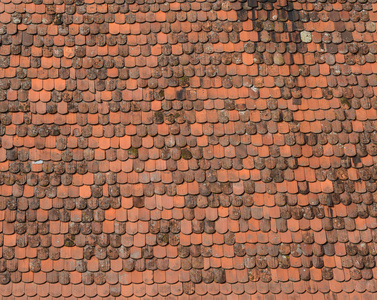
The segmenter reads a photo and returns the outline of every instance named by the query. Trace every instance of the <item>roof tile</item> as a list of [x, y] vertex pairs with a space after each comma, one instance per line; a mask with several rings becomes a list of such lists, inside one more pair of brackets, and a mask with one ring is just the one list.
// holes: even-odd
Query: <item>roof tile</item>
[[322, 297], [330, 292], [339, 297], [367, 297], [376, 290], [373, 278], [373, 218], [376, 214], [372, 199], [376, 178], [373, 166], [375, 105], [373, 99], [375, 82], [374, 11], [372, 5], [345, 3], [318, 4], [281, 1], [274, 3], [260, 1], [212, 3], [109, 3], [87, 0], [63, 6], [47, 0], [38, 4], [3, 3], [0, 7], [1, 21], [7, 27], [0, 53], [0, 76], [4, 79], [0, 89], [1, 133], [0, 166], [1, 176], [0, 225], [4, 233], [2, 255], [5, 270], [0, 269], [2, 296], [79, 297], [163, 297], [244, 298]]

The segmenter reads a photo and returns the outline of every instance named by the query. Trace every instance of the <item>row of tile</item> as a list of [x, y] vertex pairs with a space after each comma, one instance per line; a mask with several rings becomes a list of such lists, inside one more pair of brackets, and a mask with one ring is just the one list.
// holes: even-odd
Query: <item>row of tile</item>
[[[208, 184], [216, 182], [233, 184], [239, 182], [244, 185], [248, 193], [262, 193], [264, 188], [269, 185], [282, 188], [284, 184], [278, 184], [284, 182], [288, 185], [295, 180], [302, 194], [308, 194], [303, 191], [310, 187], [312, 193], [317, 193], [318, 185], [325, 185], [337, 187], [337, 185], [357, 185], [356, 181], [367, 181], [376, 179], [376, 167], [368, 167], [375, 163], [369, 156], [359, 161], [355, 159], [340, 159], [335, 162], [330, 163], [329, 159], [296, 159], [254, 158], [248, 158], [241, 160], [225, 158], [221, 161], [214, 159], [206, 164], [208, 168], [198, 171], [195, 163], [174, 164], [174, 160], [152, 160], [145, 163], [141, 160], [111, 160], [119, 166], [104, 163], [101, 167], [94, 163], [82, 162], [82, 156], [77, 162], [57, 163], [46, 160], [43, 165], [38, 159], [35, 164], [25, 163], [19, 163], [1, 164], [1, 172], [11, 171], [11, 174], [1, 173], [1, 183], [7, 185], [11, 185], [15, 183], [31, 187], [38, 185], [45, 187], [50, 184], [55, 187], [60, 185], [67, 186], [71, 185], [78, 187], [85, 185], [94, 189], [106, 185], [106, 190], [108, 194], [111, 185], [117, 184], [158, 183], [181, 185], [185, 182], [194, 188], [204, 182]], [[367, 182], [367, 188], [370, 189], [374, 186], [374, 182]], [[246, 168], [242, 170], [236, 166], [240, 164], [245, 164]], [[167, 173], [163, 171], [174, 172]]]
[[[103, 260], [107, 258], [112, 260], [132, 258], [129, 262], [134, 264], [135, 260], [147, 258], [163, 259], [167, 257], [174, 258], [179, 256], [184, 259], [182, 267], [190, 269], [193, 258], [202, 255], [192, 263], [194, 268], [201, 268], [204, 256], [205, 265], [230, 269], [234, 267], [232, 263], [237, 262], [237, 268], [252, 268], [255, 264], [255, 259], [263, 261], [257, 266], [267, 265], [273, 269], [284, 266], [309, 267], [313, 265], [317, 268], [325, 267], [335, 268], [334, 262], [338, 260], [344, 268], [371, 269], [375, 267], [376, 245], [372, 240], [375, 230], [354, 231], [338, 230], [303, 231], [303, 242], [299, 232], [272, 232], [266, 233], [267, 228], [262, 223], [259, 236], [252, 239], [248, 237], [256, 232], [256, 226], [250, 225], [252, 232], [248, 235], [244, 233], [235, 233], [226, 229], [220, 220], [206, 225], [205, 231], [198, 227], [204, 223], [197, 222], [193, 224], [194, 232], [190, 229], [190, 225], [183, 224], [180, 230], [186, 233], [160, 232], [144, 234], [149, 222], [141, 224], [139, 230], [144, 233], [138, 233], [135, 224], [131, 224], [131, 228], [122, 231], [129, 233], [114, 234], [114, 226], [125, 228], [125, 223], [106, 221], [102, 227], [97, 221], [92, 225], [94, 233], [89, 225], [84, 228], [87, 232], [81, 233], [73, 230], [79, 227], [75, 223], [69, 228], [71, 233], [46, 235], [46, 224], [39, 224], [40, 233], [36, 233], [37, 228], [31, 228], [28, 232], [28, 238], [22, 239], [21, 235], [25, 233], [25, 226], [21, 223], [16, 223], [18, 238], [9, 224], [5, 229], [11, 234], [5, 234], [4, 239], [1, 243], [4, 248], [2, 256], [4, 265], [8, 259], [17, 265], [25, 258], [25, 249], [27, 257], [38, 261], [45, 260], [50, 263], [60, 258], [89, 259], [93, 256], [97, 259]], [[238, 230], [235, 225], [228, 222], [231, 230]], [[55, 223], [51, 221], [51, 230], [56, 230]], [[244, 264], [239, 263], [246, 260], [250, 263]], [[99, 230], [104, 230], [103, 234], [98, 234]], [[93, 246], [96, 241], [101, 245]], [[182, 223], [191, 223], [183, 219]], [[49, 250], [39, 247], [51, 247]], [[267, 243], [270, 238], [273, 243]], [[28, 270], [23, 267], [24, 273]], [[15, 246], [22, 248], [14, 249]], [[249, 243], [245, 242], [247, 237]]]
[[[17, 283], [9, 284], [2, 292], [3, 296], [20, 297], [24, 295], [32, 297], [34, 296], [45, 297], [63, 297], [67, 298], [76, 297], [82, 298], [84, 296], [91, 298], [96, 296], [103, 297], [113, 296], [128, 297], [132, 296], [145, 299], [144, 297], [153, 297], [153, 299], [159, 299], [158, 297], [168, 297], [163, 299], [169, 299], [169, 294], [172, 299], [189, 299], [194, 296], [200, 299], [241, 299], [259, 299], [266, 297], [269, 299], [297, 299], [297, 297], [304, 297], [308, 299], [324, 299], [329, 292], [333, 295], [341, 297], [343, 299], [373, 299], [373, 295], [376, 291], [375, 282], [369, 282], [357, 283], [351, 280], [346, 284], [349, 284], [345, 291], [334, 281], [319, 283], [310, 281], [305, 283], [297, 282], [285, 284], [281, 283], [266, 284], [262, 283], [232, 284], [203, 284], [195, 285], [189, 282], [173, 284], [161, 284], [151, 285], [139, 284], [123, 285], [119, 284], [109, 285], [110, 284], [98, 285], [94, 284], [88, 285], [79, 284], [73, 285], [69, 285], [51, 284], [47, 283], [39, 285], [31, 283]], [[271, 290], [271, 294], [266, 295], [269, 290]]]
[[[254, 132], [266, 133], [266, 130], [260, 131], [265, 126], [272, 127], [271, 133], [276, 133], [276, 126], [281, 126], [282, 134], [290, 131], [308, 133], [312, 122], [320, 122], [323, 128], [317, 128], [316, 133], [333, 131], [340, 132], [344, 129], [349, 133], [353, 130], [357, 132], [372, 132], [376, 126], [376, 98], [365, 98], [361, 99], [355, 98], [334, 99], [322, 104], [316, 99], [302, 100], [300, 105], [296, 105], [282, 99], [254, 100], [244, 99], [223, 99], [203, 101], [154, 100], [150, 102], [115, 102], [69, 103], [61, 102], [62, 99], [68, 98], [68, 102], [72, 102], [72, 95], [62, 93], [57, 100], [53, 98], [51, 104], [39, 100], [28, 104], [16, 102], [17, 106], [11, 101], [0, 101], [2, 127], [12, 125], [24, 125], [16, 128], [16, 135], [25, 136], [28, 130], [39, 130], [34, 126], [39, 126], [44, 129], [53, 128], [57, 131], [59, 126], [67, 124], [74, 126], [77, 122], [75, 136], [80, 136], [81, 131], [86, 131], [86, 137], [90, 136], [91, 131], [95, 130], [98, 137], [110, 130], [118, 129], [117, 136], [130, 135], [135, 135], [136, 127], [121, 128], [125, 125], [149, 125], [150, 129], [156, 130], [156, 126], [163, 124], [178, 126], [202, 126], [211, 128], [215, 123], [239, 126], [240, 133], [244, 133], [243, 127], [247, 126], [260, 127]], [[38, 115], [38, 119], [30, 126], [30, 113]], [[147, 132], [150, 136], [154, 136], [158, 133]], [[62, 135], [70, 135], [70, 131], [65, 131]], [[300, 122], [293, 128], [293, 121]], [[118, 128], [110, 126], [119, 124]], [[100, 127], [92, 127], [101, 123]], [[232, 130], [227, 134], [234, 134]], [[248, 134], [254, 134], [251, 130]]]
[[[251, 194], [255, 192], [260, 193], [277, 194], [275, 193], [307, 194], [310, 188], [314, 195], [323, 193], [328, 195], [334, 193], [372, 193], [376, 191], [376, 183], [347, 181], [338, 183], [338, 182], [333, 183], [328, 179], [322, 182], [314, 182], [309, 184], [297, 184], [297, 182], [269, 183], [258, 182], [255, 186], [247, 182], [241, 181], [233, 183], [229, 182], [219, 183], [212, 183], [206, 182], [197, 184], [197, 182], [191, 183], [189, 182], [165, 184], [163, 182], [153, 183], [125, 183], [120, 187], [117, 185], [105, 185], [104, 187], [93, 185], [74, 186], [72, 187], [64, 186], [54, 187], [56, 186], [45, 187], [41, 185], [34, 188], [33, 186], [25, 186], [25, 188], [18, 184], [13, 186], [5, 185], [1, 187], [2, 196], [29, 197], [43, 198], [47, 197], [70, 198], [81, 197], [85, 199], [96, 198], [104, 196], [117, 197], [132, 197], [130, 196], [140, 197], [144, 196], [149, 197], [167, 194], [170, 196], [184, 196], [188, 194], [197, 195], [208, 196], [212, 194], [217, 195], [225, 194], [226, 195], [233, 194], [238, 196]], [[16, 183], [15, 177], [3, 181]]]

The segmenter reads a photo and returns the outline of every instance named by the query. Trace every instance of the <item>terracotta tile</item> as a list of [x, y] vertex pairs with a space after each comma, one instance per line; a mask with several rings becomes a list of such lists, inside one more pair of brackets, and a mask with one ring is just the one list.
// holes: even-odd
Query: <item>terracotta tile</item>
[[89, 198], [91, 195], [91, 190], [89, 186], [84, 186], [80, 187], [80, 196], [84, 198]]
[[[53, 23], [59, 23], [59, 13], [75, 13], [70, 6], [25, 4], [5, 2], [0, 6], [3, 22], [8, 25], [9, 43], [3, 43], [0, 54], [4, 59], [0, 77], [7, 79], [3, 89], [7, 96], [3, 106], [0, 169], [9, 174], [1, 187], [0, 219], [4, 220], [3, 257], [15, 253], [3, 280], [11, 282], [0, 292], [5, 296], [77, 297], [161, 297], [185, 295], [195, 297], [248, 299], [251, 294], [273, 298], [321, 297], [330, 292], [341, 294], [374, 289], [364, 281], [371, 269], [359, 267], [361, 279], [351, 272], [358, 261], [342, 260], [352, 249], [344, 243], [351, 242], [359, 250], [361, 243], [371, 243], [374, 226], [370, 209], [357, 209], [360, 203], [367, 205], [374, 190], [372, 166], [374, 162], [373, 133], [376, 116], [372, 101], [374, 94], [373, 34], [374, 6], [365, 6], [361, 15], [352, 15], [347, 4], [334, 3], [323, 6], [293, 2], [286, 22], [286, 0], [273, 3], [244, 3], [258, 9], [255, 17], [252, 9], [242, 13], [240, 4], [187, 3], [152, 4], [147, 8], [137, 3], [130, 4], [127, 9], [90, 0], [85, 2], [87, 15], [83, 15], [79, 4], [68, 31], [55, 24], [44, 24], [54, 14]], [[275, 246], [282, 244], [282, 252], [290, 255], [286, 268], [271, 268], [271, 275], [253, 271], [254, 256], [263, 254], [269, 263], [275, 259]], [[28, 250], [18, 247], [26, 241], [21, 225], [25, 218], [28, 222], [39, 221], [38, 230], [51, 240], [48, 259], [31, 246], [36, 242], [48, 248], [49, 239], [34, 240], [33, 227], [28, 228]], [[327, 269], [337, 266], [329, 282], [320, 268], [308, 267], [309, 262], [317, 266], [323, 262]], [[88, 273], [79, 273], [75, 260], [88, 259]], [[335, 237], [328, 218], [344, 219], [344, 225], [340, 224]], [[75, 226], [81, 226], [72, 247], [64, 246], [68, 237], [78, 230]], [[39, 265], [26, 260], [41, 257], [41, 273], [32, 273]], [[127, 280], [123, 268], [138, 273]], [[40, 160], [53, 162], [52, 171], [44, 164], [35, 164]], [[49, 284], [54, 277], [69, 284]], [[303, 254], [293, 254], [296, 244], [301, 246]], [[304, 24], [299, 33], [292, 24], [296, 22]], [[182, 158], [182, 149], [189, 149], [188, 160]], [[272, 42], [267, 30], [269, 26], [275, 30]], [[14, 262], [23, 276], [11, 271]], [[140, 208], [131, 197], [142, 199]], [[212, 275], [221, 285], [210, 284]], [[305, 281], [305, 267], [312, 281]], [[38, 174], [38, 180], [29, 180], [31, 174]], [[15, 200], [20, 211], [11, 210]], [[204, 270], [195, 268], [197, 263], [204, 264]], [[243, 262], [243, 250], [250, 256]], [[28, 14], [17, 20], [25, 9]], [[327, 210], [329, 200], [335, 206]], [[43, 226], [49, 219], [49, 229]]]

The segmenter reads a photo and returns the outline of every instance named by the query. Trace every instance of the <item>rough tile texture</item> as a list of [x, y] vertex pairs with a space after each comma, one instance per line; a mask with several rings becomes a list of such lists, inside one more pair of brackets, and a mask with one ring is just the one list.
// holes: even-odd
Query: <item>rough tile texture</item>
[[377, 88], [376, 39], [377, 4], [369, 0], [340, 1], [261, 1], [67, 0], [2, 0], [0, 6], [0, 137], [0, 294], [4, 299], [22, 297], [70, 298], [119, 296], [148, 299], [159, 297], [171, 299], [248, 299], [269, 294], [265, 299], [375, 299], [376, 286], [377, 146]]

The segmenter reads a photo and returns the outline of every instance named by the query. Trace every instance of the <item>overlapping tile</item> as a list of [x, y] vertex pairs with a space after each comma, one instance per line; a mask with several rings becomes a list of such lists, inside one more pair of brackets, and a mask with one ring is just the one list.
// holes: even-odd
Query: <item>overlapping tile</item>
[[374, 1], [210, 1], [58, 0], [4, 1], [0, 5], [0, 134], [1, 138], [0, 161], [0, 294], [4, 299], [28, 297], [66, 298], [123, 297], [144, 298], [246, 299], [264, 297], [273, 299], [306, 298], [373, 299], [377, 288], [375, 271], [376, 189], [376, 69], [376, 34], [377, 7]]

